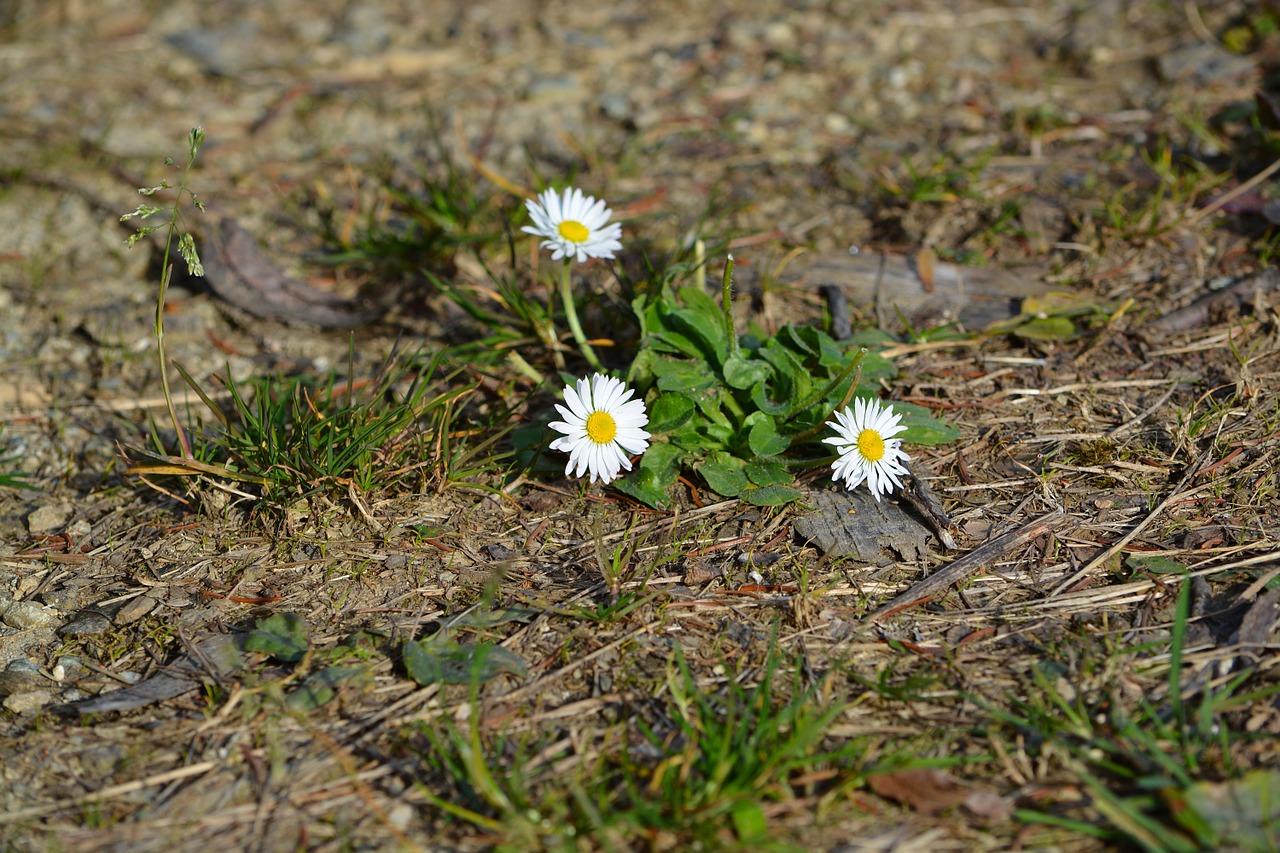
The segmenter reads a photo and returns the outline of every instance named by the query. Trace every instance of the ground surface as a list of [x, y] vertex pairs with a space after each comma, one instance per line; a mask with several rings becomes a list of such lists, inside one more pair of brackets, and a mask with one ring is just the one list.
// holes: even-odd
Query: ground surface
[[[1070, 849], [1212, 843], [1171, 828], [1173, 813], [1276, 761], [1275, 632], [1277, 380], [1265, 182], [1220, 212], [1206, 205], [1266, 167], [1277, 147], [1253, 105], [1280, 53], [1265, 11], [1244, 4], [1082, 3], [477, 3], [424, 4], [0, 3], [0, 478], [0, 835], [11, 849], [764, 849]], [[622, 279], [643, 279], [643, 257], [675, 258], [697, 237], [740, 260], [740, 323], [822, 322], [821, 284], [844, 287], [858, 327], [878, 323], [899, 336], [887, 398], [923, 403], [962, 432], [954, 443], [911, 449], [915, 471], [949, 512], [954, 549], [933, 535], [919, 554], [825, 555], [795, 532], [801, 509], [760, 509], [722, 500], [691, 480], [663, 512], [517, 464], [495, 423], [545, 419], [553, 396], [501, 359], [471, 355], [437, 390], [478, 383], [442, 431], [425, 422], [420, 469], [367, 490], [355, 482], [273, 509], [245, 482], [125, 476], [154, 431], [172, 442], [154, 355], [158, 244], [123, 245], [138, 186], [155, 185], [195, 124], [209, 134], [191, 181], [209, 210], [184, 218], [208, 255], [224, 218], [255, 234], [273, 264], [318, 289], [391, 309], [348, 332], [275, 319], [199, 280], [176, 276], [165, 313], [168, 355], [208, 388], [215, 374], [371, 377], [396, 344], [465, 345], [485, 333], [421, 273], [423, 268], [480, 299], [508, 272], [542, 299], [525, 241], [508, 253], [502, 222], [517, 222], [521, 188], [572, 181], [610, 200], [627, 229]], [[468, 221], [435, 246], [373, 259], [360, 235], [401, 233], [407, 195], [462, 184], [475, 195]], [[1072, 293], [1042, 338], [1002, 334], [949, 340], [919, 334], [958, 317], [969, 333], [1050, 288]], [[505, 649], [482, 684], [416, 684], [403, 642], [443, 635], [442, 667], [466, 671], [477, 643]], [[284, 651], [243, 651], [244, 632], [283, 612], [301, 617], [313, 651], [302, 660]], [[876, 610], [929, 575], [977, 551], [972, 576], [873, 620]], [[880, 253], [921, 273], [906, 310], [875, 284]], [[621, 285], [595, 266], [602, 294], [585, 319], [605, 336]], [[1190, 315], [1170, 314], [1238, 283], [1243, 299]], [[1267, 849], [1267, 819], [1244, 819], [1246, 848]], [[532, 340], [520, 353], [538, 371], [555, 370], [548, 348]], [[446, 471], [440, 435], [476, 454]], [[174, 375], [189, 425], [202, 408]], [[316, 262], [355, 246], [365, 252], [352, 262]], [[827, 477], [800, 478], [820, 495]]]

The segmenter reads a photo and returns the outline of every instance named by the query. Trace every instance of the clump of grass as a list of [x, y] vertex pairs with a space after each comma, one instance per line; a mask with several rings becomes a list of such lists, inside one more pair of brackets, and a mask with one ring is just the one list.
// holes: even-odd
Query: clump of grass
[[453, 156], [431, 111], [426, 111], [426, 136], [410, 170], [388, 161], [373, 167], [373, 200], [352, 210], [340, 210], [327, 187], [320, 184], [310, 201], [318, 211], [322, 235], [332, 248], [319, 256], [320, 263], [365, 265], [376, 268], [380, 274], [431, 272], [448, 266], [454, 253], [463, 248], [488, 246], [501, 238], [502, 228], [485, 220], [489, 199], [480, 192], [476, 175]]
[[[416, 352], [390, 357], [376, 376], [360, 381], [331, 374], [326, 378], [272, 375], [239, 382], [223, 379], [230, 405], [220, 406], [184, 372], [185, 377], [205, 402], [215, 422], [202, 435], [191, 460], [164, 456], [161, 447], [128, 470], [135, 475], [211, 476], [247, 484], [266, 507], [281, 508], [324, 492], [338, 498], [354, 492], [364, 495], [397, 487], [438, 488], [474, 479], [497, 463], [491, 449], [505, 432], [494, 424], [490, 430], [458, 431], [454, 422], [460, 406], [477, 389], [478, 383], [458, 383], [463, 367], [445, 371], [443, 356]], [[499, 420], [509, 413], [499, 412], [493, 415]]]
[[1232, 721], [1232, 712], [1280, 692], [1280, 686], [1244, 693], [1254, 671], [1248, 668], [1219, 683], [1210, 682], [1192, 692], [1184, 679], [1183, 660], [1190, 614], [1190, 580], [1183, 579], [1179, 592], [1168, 642], [1126, 650], [1113, 650], [1109, 657], [1167, 652], [1164, 690], [1155, 689], [1133, 701], [1108, 688], [1063, 691], [1058, 680], [1072, 670], [1057, 661], [1046, 661], [1031, 670], [1031, 683], [1004, 708], [987, 707], [992, 718], [1014, 728], [1025, 738], [1027, 753], [1057, 764], [1083, 783], [1101, 820], [1101, 825], [1047, 811], [1024, 809], [1017, 814], [1026, 823], [1062, 826], [1095, 837], [1127, 841], [1150, 851], [1178, 851], [1186, 853], [1212, 847], [1196, 834], [1196, 822], [1180, 811], [1181, 795], [1199, 781], [1230, 778], [1240, 774], [1233, 757], [1246, 741], [1260, 737], [1244, 733]]
[[[827, 731], [844, 710], [840, 702], [825, 702], [819, 686], [803, 687], [799, 675], [783, 676], [787, 663], [774, 642], [760, 670], [732, 671], [717, 690], [704, 685], [677, 648], [662, 689], [668, 697], [661, 715], [623, 724], [626, 729], [605, 736], [577, 771], [557, 772], [545, 766], [550, 758], [566, 758], [561, 751], [535, 747], [534, 739], [486, 733], [476, 712], [460, 725], [441, 718], [415, 727], [430, 749], [421, 750], [431, 778], [418, 788], [429, 802], [442, 812], [489, 833], [500, 849], [571, 849], [572, 838], [617, 849], [662, 836], [685, 849], [720, 849], [729, 841], [746, 849], [770, 849], [778, 833], [771, 823], [772, 806], [807, 794], [819, 803], [836, 798], [857, 781], [863, 751], [860, 742], [827, 743]], [[785, 681], [792, 689], [790, 697], [779, 696], [778, 686]], [[469, 707], [477, 708], [478, 693], [473, 685]]]

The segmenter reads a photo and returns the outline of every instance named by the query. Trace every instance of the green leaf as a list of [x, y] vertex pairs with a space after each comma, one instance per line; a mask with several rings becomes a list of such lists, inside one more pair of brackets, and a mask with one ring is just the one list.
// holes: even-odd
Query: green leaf
[[618, 490], [652, 507], [659, 508], [665, 507], [671, 503], [667, 491], [678, 479], [682, 451], [668, 442], [658, 442], [651, 445], [643, 456], [637, 469], [614, 484]]
[[767, 838], [767, 820], [764, 812], [758, 803], [750, 801], [738, 801], [731, 808], [731, 818], [735, 832], [740, 842], [747, 843]]
[[405, 642], [403, 655], [406, 671], [421, 686], [435, 683], [464, 684], [487, 681], [503, 673], [524, 677], [528, 670], [522, 658], [504, 647], [489, 643], [454, 644], [435, 640]]
[[651, 472], [639, 470], [627, 476], [614, 482], [614, 487], [619, 491], [650, 507], [664, 509], [670, 505], [670, 498], [665, 488], [661, 486]]
[[794, 482], [794, 477], [783, 461], [779, 459], [770, 457], [758, 457], [745, 462], [745, 473], [752, 483], [758, 486], [768, 486], [778, 484], [790, 484]]
[[1076, 335], [1076, 327], [1070, 319], [1063, 317], [1036, 317], [1018, 326], [1012, 330], [1014, 335], [1024, 339], [1042, 341], [1055, 341], [1064, 342], [1072, 340]]
[[790, 486], [784, 485], [770, 485], [757, 488], [748, 489], [741, 495], [742, 499], [751, 504], [759, 506], [781, 506], [799, 499], [803, 496], [802, 492]]
[[295, 662], [302, 659], [309, 647], [307, 623], [297, 614], [287, 612], [274, 614], [264, 619], [259, 620], [255, 628], [245, 640], [245, 650], [267, 654], [283, 662]]
[[707, 423], [700, 419], [693, 419], [678, 430], [666, 434], [665, 439], [672, 445], [680, 450], [682, 455], [701, 455], [708, 450], [724, 449], [718, 445], [714, 447], [708, 446]]
[[674, 392], [660, 393], [650, 410], [647, 430], [652, 433], [663, 433], [673, 431], [686, 423], [691, 416], [696, 406], [694, 400], [687, 396]]
[[679, 354], [700, 361], [706, 358], [701, 347], [697, 343], [680, 333], [668, 328], [653, 335], [646, 339], [646, 347], [659, 352]]
[[711, 363], [718, 365], [724, 361], [726, 354], [726, 343], [722, 321], [717, 316], [708, 317], [698, 312], [686, 309], [681, 309], [671, 314], [667, 319], [671, 329], [684, 335], [699, 347], [701, 356]]
[[791, 407], [789, 398], [776, 402], [768, 397], [764, 382], [751, 388], [751, 399], [758, 410], [768, 415], [779, 417], [784, 417], [790, 415]]
[[492, 628], [512, 622], [526, 623], [531, 621], [543, 611], [525, 607], [493, 608], [481, 607], [468, 610], [458, 616], [447, 619], [446, 626], [451, 629], [460, 628]]
[[285, 706], [292, 710], [308, 712], [320, 707], [333, 700], [343, 686], [356, 687], [371, 684], [372, 680], [369, 666], [361, 664], [330, 666], [313, 673], [300, 685], [288, 694], [285, 700]]
[[749, 485], [743, 461], [724, 451], [717, 451], [698, 464], [695, 468], [714, 492], [726, 497], [736, 497]]
[[927, 408], [912, 403], [892, 402], [893, 410], [902, 415], [901, 424], [908, 429], [897, 437], [902, 439], [905, 443], [931, 446], [944, 444], [959, 438], [961, 434], [960, 429], [933, 416]]
[[720, 322], [722, 318], [722, 309], [719, 303], [711, 296], [699, 288], [690, 286], [681, 288], [678, 293], [680, 300], [686, 308], [696, 312], [708, 319]]
[[1158, 555], [1144, 556], [1131, 554], [1126, 557], [1124, 561], [1126, 567], [1135, 572], [1148, 572], [1156, 574], [1163, 574], [1184, 575], [1188, 572], [1185, 564], [1167, 557]]
[[890, 334], [876, 327], [871, 327], [854, 332], [849, 338], [842, 341], [846, 346], [865, 347], [873, 352], [898, 344], [900, 342]]
[[785, 390], [792, 401], [802, 398], [809, 392], [807, 387], [811, 382], [809, 373], [797, 355], [788, 349], [777, 339], [767, 341], [758, 351], [761, 357], [773, 366], [775, 375], [774, 388], [775, 393]]
[[[870, 351], [865, 354], [859, 366], [861, 371], [861, 384], [872, 386], [877, 384], [882, 380], [889, 380], [895, 378], [898, 372], [896, 366], [889, 360], [874, 351]], [[852, 358], [852, 354], [848, 357]]]
[[797, 353], [834, 373], [847, 362], [849, 356], [826, 332], [815, 326], [795, 326], [788, 324], [778, 331], [776, 338]]
[[[1213, 848], [1252, 851], [1275, 850], [1280, 834], [1280, 771], [1273, 769], [1256, 769], [1246, 774], [1243, 778], [1220, 783], [1202, 782], [1191, 785], [1182, 792], [1187, 808], [1202, 821], [1216, 838]], [[1177, 809], [1173, 813], [1187, 825]]]
[[732, 388], [746, 390], [758, 384], [766, 382], [772, 373], [768, 364], [761, 361], [747, 358], [739, 351], [731, 356], [726, 360], [722, 371], [726, 384]]
[[658, 386], [660, 390], [677, 392], [692, 393], [708, 389], [715, 384], [715, 377], [705, 363], [684, 359], [661, 358], [655, 359], [652, 365], [653, 372], [658, 378]]
[[753, 454], [760, 456], [774, 456], [785, 451], [790, 446], [790, 438], [779, 435], [774, 419], [762, 412], [754, 412], [745, 419], [745, 424], [749, 426], [748, 445]]

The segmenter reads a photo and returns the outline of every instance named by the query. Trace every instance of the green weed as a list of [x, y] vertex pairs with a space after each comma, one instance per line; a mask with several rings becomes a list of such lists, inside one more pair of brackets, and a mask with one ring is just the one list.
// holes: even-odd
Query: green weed
[[[784, 455], [814, 439], [833, 412], [846, 406], [856, 395], [875, 396], [878, 382], [897, 373], [889, 361], [859, 344], [883, 342], [884, 336], [866, 335], [842, 345], [817, 328], [786, 325], [774, 335], [736, 334], [732, 309], [732, 257], [725, 266], [719, 303], [699, 288], [685, 287], [675, 294], [667, 287], [638, 297], [633, 304], [643, 332], [642, 347], [631, 368], [630, 378], [641, 391], [652, 389], [648, 428], [655, 438], [635, 471], [618, 482], [618, 489], [652, 506], [667, 506], [669, 489], [684, 471], [694, 472], [716, 493], [764, 506], [785, 504], [799, 497], [790, 465], [819, 463]], [[929, 444], [951, 440], [957, 433], [918, 406], [894, 404], [908, 429], [902, 440]]]
[[477, 190], [480, 185], [473, 170], [462, 166], [453, 155], [431, 110], [425, 111], [426, 132], [412, 171], [387, 161], [372, 169], [375, 185], [373, 200], [356, 202], [353, 210], [338, 210], [327, 188], [318, 190], [311, 202], [320, 215], [322, 237], [334, 248], [320, 255], [319, 261], [330, 265], [365, 265], [375, 267], [380, 275], [437, 270], [446, 265], [460, 248], [488, 246], [502, 236], [502, 227], [486, 223], [485, 215], [489, 200]]
[[[164, 190], [175, 189], [172, 205], [168, 209], [168, 220], [162, 225], [141, 225], [126, 241], [130, 247], [158, 230], [165, 231], [164, 253], [162, 258], [160, 286], [158, 290], [154, 331], [156, 341], [159, 372], [164, 397], [174, 431], [183, 455], [191, 457], [191, 449], [174, 407], [168, 376], [169, 367], [164, 341], [164, 319], [167, 290], [173, 273], [171, 254], [176, 238], [178, 251], [185, 262], [189, 275], [202, 276], [204, 272], [193, 237], [189, 232], [181, 230], [184, 194], [201, 213], [205, 210], [204, 204], [188, 186], [189, 175], [206, 137], [201, 127], [195, 127], [188, 133], [188, 158], [180, 169], [176, 189], [165, 179], [155, 186], [139, 188], [138, 192], [149, 198]], [[122, 215], [120, 221], [128, 221], [135, 218], [144, 221], [163, 211], [162, 207], [142, 202], [133, 212]], [[165, 165], [175, 167], [173, 159], [165, 158]]]

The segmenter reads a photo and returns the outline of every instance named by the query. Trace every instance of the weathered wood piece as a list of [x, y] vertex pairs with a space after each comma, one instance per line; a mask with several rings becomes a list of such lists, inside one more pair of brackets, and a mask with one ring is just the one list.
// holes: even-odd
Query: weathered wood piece
[[857, 254], [817, 254], [800, 256], [788, 266], [788, 273], [813, 288], [833, 285], [841, 288], [851, 303], [861, 310], [871, 309], [878, 318], [891, 322], [900, 313], [914, 325], [934, 325], [947, 321], [958, 321], [968, 330], [979, 330], [993, 323], [1018, 316], [1023, 298], [1049, 293], [1053, 288], [1043, 281], [1043, 267], [1034, 264], [1018, 269], [967, 267], [939, 261], [930, 255], [908, 256], [862, 252]]

